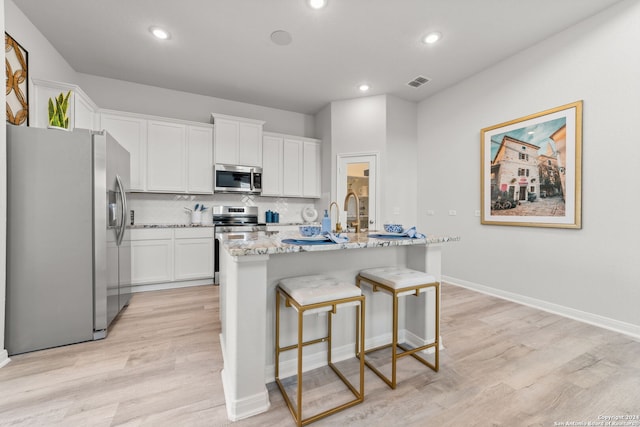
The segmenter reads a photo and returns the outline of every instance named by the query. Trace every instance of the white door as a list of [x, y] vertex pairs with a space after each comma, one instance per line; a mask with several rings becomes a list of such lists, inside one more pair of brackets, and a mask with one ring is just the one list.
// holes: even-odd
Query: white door
[[337, 156], [338, 177], [337, 182], [337, 201], [341, 209], [341, 220], [343, 228], [355, 226], [356, 222], [356, 208], [354, 198], [350, 198], [347, 210], [344, 205], [345, 198], [349, 190], [353, 191], [358, 197], [359, 203], [359, 213], [360, 231], [377, 230], [376, 220], [378, 216], [379, 208], [377, 204], [378, 197], [377, 190], [377, 184], [378, 178], [377, 174], [378, 156], [377, 152], [369, 154], [341, 154]]

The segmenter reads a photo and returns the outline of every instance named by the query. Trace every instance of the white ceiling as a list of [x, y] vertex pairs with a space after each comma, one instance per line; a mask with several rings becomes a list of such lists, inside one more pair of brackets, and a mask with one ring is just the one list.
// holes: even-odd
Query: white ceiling
[[[13, 0], [77, 72], [101, 76], [310, 114], [314, 113], [331, 101], [362, 96], [356, 88], [362, 81], [371, 84], [369, 95], [388, 93], [409, 100], [420, 101], [447, 87], [600, 11], [620, 0], [330, 0], [327, 9], [315, 11], [301, 0]], [[294, 41], [288, 46], [275, 45], [269, 35], [276, 30], [289, 31]], [[160, 41], [153, 38], [147, 29], [153, 25], [163, 26], [173, 35], [170, 40]], [[419, 39], [432, 30], [440, 31], [444, 38], [436, 45], [424, 45]], [[419, 74], [432, 80], [417, 90], [406, 85]]]

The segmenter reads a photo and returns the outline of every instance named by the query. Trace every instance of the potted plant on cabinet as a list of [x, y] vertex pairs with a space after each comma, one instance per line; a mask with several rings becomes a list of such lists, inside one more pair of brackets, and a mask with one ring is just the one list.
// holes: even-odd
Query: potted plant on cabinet
[[49, 98], [48, 106], [49, 128], [61, 129], [68, 130], [69, 126], [69, 118], [67, 115], [69, 100], [71, 94], [71, 90], [65, 95], [61, 92], [55, 99], [55, 106], [53, 99]]

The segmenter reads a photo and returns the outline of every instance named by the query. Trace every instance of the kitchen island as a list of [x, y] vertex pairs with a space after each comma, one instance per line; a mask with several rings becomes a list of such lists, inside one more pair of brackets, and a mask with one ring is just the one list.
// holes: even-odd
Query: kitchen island
[[[274, 380], [274, 358], [275, 288], [279, 280], [285, 277], [319, 274], [328, 274], [353, 284], [360, 269], [394, 265], [407, 267], [426, 272], [441, 280], [441, 252], [443, 243], [460, 240], [456, 237], [428, 236], [422, 239], [400, 238], [374, 238], [365, 233], [348, 233], [349, 242], [343, 243], [299, 245], [283, 243], [283, 240], [299, 237], [298, 232], [255, 232], [251, 233], [227, 233], [216, 236], [220, 242], [220, 317], [222, 328], [220, 338], [224, 362], [222, 377], [228, 417], [233, 421], [248, 417], [268, 410], [270, 404], [266, 384]], [[418, 346], [435, 341], [435, 322], [432, 314], [435, 310], [435, 293], [432, 289], [418, 297], [404, 298], [405, 303], [401, 310], [406, 315], [400, 320], [401, 340]], [[390, 339], [391, 303], [384, 295], [372, 294], [368, 288], [363, 288], [366, 298], [366, 347], [375, 346]], [[334, 320], [333, 361], [354, 357], [355, 332], [352, 327], [340, 327], [353, 321], [353, 307], [339, 311]], [[283, 313], [282, 343], [294, 343], [295, 323], [292, 313]], [[304, 371], [326, 365], [326, 359], [319, 348], [316, 352], [304, 352]], [[280, 371], [283, 378], [295, 374], [295, 359], [282, 358]], [[323, 331], [324, 321], [305, 323], [305, 336], [312, 336]]]

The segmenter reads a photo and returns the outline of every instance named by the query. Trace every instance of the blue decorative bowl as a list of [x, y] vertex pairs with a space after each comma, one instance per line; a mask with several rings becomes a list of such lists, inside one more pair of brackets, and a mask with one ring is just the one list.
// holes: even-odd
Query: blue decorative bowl
[[319, 235], [321, 232], [321, 227], [319, 226], [299, 226], [299, 231], [302, 236], [309, 237], [313, 237]]
[[385, 232], [392, 233], [402, 233], [403, 231], [403, 226], [400, 224], [384, 224], [384, 228]]

